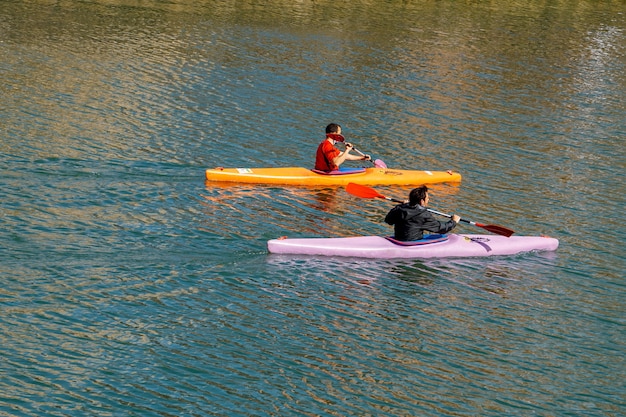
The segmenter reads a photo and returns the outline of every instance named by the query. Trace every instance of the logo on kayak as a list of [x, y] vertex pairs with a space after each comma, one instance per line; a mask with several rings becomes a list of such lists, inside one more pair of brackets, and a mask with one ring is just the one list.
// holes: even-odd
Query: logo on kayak
[[475, 242], [489, 242], [490, 240], [489, 238], [485, 237], [471, 237], [465, 236], [465, 240]]
[[236, 168], [237, 172], [241, 174], [250, 174], [252, 173], [252, 169], [248, 168]]
[[386, 170], [385, 170], [384, 174], [387, 175], [391, 175], [396, 176], [403, 175], [402, 173], [398, 171]]

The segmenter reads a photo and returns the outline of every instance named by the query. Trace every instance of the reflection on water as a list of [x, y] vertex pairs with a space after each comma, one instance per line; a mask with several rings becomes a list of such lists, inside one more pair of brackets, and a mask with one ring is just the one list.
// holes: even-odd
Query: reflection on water
[[[322, 188], [316, 187], [278, 187], [259, 184], [247, 185], [238, 185], [233, 183], [207, 182], [205, 192], [201, 197], [205, 215], [211, 222], [211, 228], [215, 229], [215, 224], [222, 225], [218, 228], [236, 236], [243, 232], [248, 238], [256, 236], [258, 218], [267, 225], [274, 225], [281, 235], [319, 237], [339, 237], [363, 234], [371, 235], [388, 234], [392, 229], [383, 222], [385, 214], [395, 204], [381, 199], [365, 199], [353, 196], [345, 191], [345, 187]], [[459, 190], [460, 184], [436, 184], [428, 186], [435, 202], [444, 202], [450, 200]], [[412, 187], [375, 187], [378, 191], [387, 195], [396, 195], [400, 198], [406, 198]], [[228, 224], [239, 224], [238, 228], [231, 230]]]

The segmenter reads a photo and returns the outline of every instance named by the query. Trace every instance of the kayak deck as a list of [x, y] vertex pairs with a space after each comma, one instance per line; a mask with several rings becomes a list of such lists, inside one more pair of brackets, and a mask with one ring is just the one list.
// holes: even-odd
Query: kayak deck
[[376, 258], [423, 258], [456, 257], [483, 257], [501, 255], [513, 255], [524, 252], [537, 251], [555, 251], [558, 247], [559, 241], [554, 238], [539, 236], [517, 236], [507, 237], [496, 235], [471, 235], [449, 234], [447, 240], [415, 246], [398, 245], [383, 237], [377, 236], [369, 236], [338, 238], [285, 238], [269, 240], [267, 244], [269, 253], [284, 254], [315, 255], [349, 257]]
[[346, 185], [351, 182], [364, 185], [402, 185], [448, 183], [459, 183], [462, 178], [460, 174], [452, 171], [437, 171], [399, 170], [375, 167], [367, 168], [360, 172], [337, 175], [320, 174], [306, 168], [300, 167], [254, 168], [226, 168], [219, 167], [212, 169], [207, 169], [205, 173], [206, 181], [249, 183], [277, 184], [282, 185], [299, 185], [303, 186], [314, 185]]

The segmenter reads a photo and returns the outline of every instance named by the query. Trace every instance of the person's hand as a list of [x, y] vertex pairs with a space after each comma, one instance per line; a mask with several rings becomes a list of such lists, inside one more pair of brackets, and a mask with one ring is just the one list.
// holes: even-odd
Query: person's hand
[[461, 217], [455, 214], [452, 215], [452, 220], [456, 223], [458, 224], [459, 223], [461, 218], [459, 218]]
[[349, 150], [353, 148], [353, 145], [351, 143], [345, 142], [344, 144], [347, 150]]
[[371, 156], [367, 154], [363, 156], [363, 159], [367, 161], [371, 161]]

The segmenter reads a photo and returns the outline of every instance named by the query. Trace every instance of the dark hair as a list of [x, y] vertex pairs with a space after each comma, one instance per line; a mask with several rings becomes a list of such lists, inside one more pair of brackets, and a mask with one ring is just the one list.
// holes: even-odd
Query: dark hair
[[326, 128], [325, 131], [327, 134], [332, 133], [338, 133], [339, 129], [342, 127], [338, 124], [334, 123], [330, 123]]
[[409, 204], [413, 206], [419, 205], [426, 197], [426, 195], [428, 191], [427, 185], [423, 185], [419, 187], [412, 190], [409, 195]]

